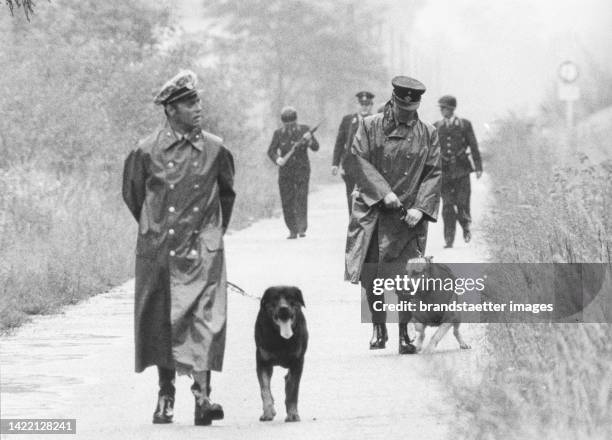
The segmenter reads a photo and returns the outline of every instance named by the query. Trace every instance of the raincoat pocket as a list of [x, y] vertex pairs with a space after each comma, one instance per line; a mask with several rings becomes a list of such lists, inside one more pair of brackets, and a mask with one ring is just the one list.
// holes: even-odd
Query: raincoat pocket
[[224, 249], [223, 240], [223, 236], [221, 228], [212, 228], [202, 231], [200, 235], [200, 240], [203, 245], [207, 250], [212, 252]]

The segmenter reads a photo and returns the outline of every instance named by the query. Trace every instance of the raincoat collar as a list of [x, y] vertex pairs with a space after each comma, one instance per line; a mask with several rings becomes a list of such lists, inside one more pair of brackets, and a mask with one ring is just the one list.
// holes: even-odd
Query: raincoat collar
[[388, 101], [385, 105], [383, 112], [383, 120], [382, 125], [385, 136], [389, 137], [393, 137], [400, 138], [404, 139], [415, 125], [418, 120], [418, 112], [415, 112], [415, 119], [411, 120], [406, 124], [400, 124], [396, 119], [393, 112], [391, 101]]
[[190, 142], [193, 147], [200, 151], [203, 151], [204, 145], [204, 139], [201, 127], [197, 127], [187, 134], [178, 139], [171, 127], [167, 118], [160, 130], [160, 146], [165, 150], [169, 148], [177, 142], [183, 139]]

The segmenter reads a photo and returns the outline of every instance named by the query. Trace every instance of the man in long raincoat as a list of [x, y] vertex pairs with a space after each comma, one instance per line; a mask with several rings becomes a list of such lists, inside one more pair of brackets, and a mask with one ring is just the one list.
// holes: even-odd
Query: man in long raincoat
[[136, 253], [135, 312], [135, 337], [136, 371], [141, 372], [148, 366], [157, 366], [159, 375], [158, 404], [153, 415], [153, 423], [172, 423], [175, 390], [174, 383], [176, 373], [189, 375], [195, 380], [192, 389], [196, 402], [195, 425], [209, 425], [211, 421], [223, 418], [223, 408], [210, 400], [210, 372], [222, 370], [226, 332], [226, 279], [223, 236], [230, 220], [235, 196], [233, 189], [234, 168], [232, 155], [223, 145], [221, 139], [201, 129], [202, 109], [196, 86], [197, 77], [192, 71], [182, 71], [163, 86], [155, 99], [156, 104], [163, 106], [166, 117], [165, 123], [141, 141], [126, 159], [123, 178], [123, 199], [139, 224]]
[[[441, 184], [440, 149], [436, 130], [433, 126], [419, 120], [417, 112], [425, 86], [417, 80], [402, 75], [392, 79], [393, 92], [391, 100], [385, 105], [383, 112], [365, 118], [361, 123], [353, 141], [351, 152], [347, 158], [356, 181], [357, 193], [353, 201], [346, 246], [345, 279], [354, 283], [361, 282], [362, 290], [367, 298], [373, 324], [373, 334], [370, 343], [370, 349], [383, 349], [388, 338], [386, 327], [386, 312], [376, 310], [374, 303], [378, 298], [373, 291], [373, 279], [390, 275], [386, 272], [391, 268], [401, 267], [407, 269], [410, 258], [424, 257], [428, 222], [436, 222], [439, 207]], [[407, 332], [407, 324], [410, 318], [410, 311], [399, 315], [399, 354], [415, 353]]]

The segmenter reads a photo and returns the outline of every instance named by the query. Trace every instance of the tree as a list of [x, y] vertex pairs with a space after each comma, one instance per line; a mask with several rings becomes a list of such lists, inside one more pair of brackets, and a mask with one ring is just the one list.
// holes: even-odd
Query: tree
[[11, 15], [14, 15], [14, 8], [22, 8], [27, 19], [29, 21], [30, 15], [34, 13], [34, 4], [33, 0], [6, 0], [6, 4], [8, 5]]
[[243, 66], [259, 95], [264, 96], [270, 104], [270, 111], [277, 117], [283, 105], [298, 102], [312, 118], [324, 118], [327, 106], [344, 101], [348, 90], [353, 94], [356, 87], [378, 82], [385, 77], [380, 51], [362, 30], [372, 28], [372, 15], [359, 3], [351, 1], [339, 3], [332, 6], [300, 0], [222, 0], [217, 2], [205, 2], [206, 15], [218, 25], [209, 29], [208, 36], [214, 38], [220, 51], [233, 62]]

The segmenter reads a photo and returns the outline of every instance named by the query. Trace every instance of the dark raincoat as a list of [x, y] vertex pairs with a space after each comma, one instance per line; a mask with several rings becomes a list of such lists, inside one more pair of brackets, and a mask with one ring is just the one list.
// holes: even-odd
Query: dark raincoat
[[179, 374], [191, 374], [195, 371], [222, 370], [226, 330], [226, 278], [223, 245], [223, 234], [229, 223], [235, 196], [233, 189], [234, 168], [232, 155], [222, 144], [221, 139], [198, 128], [179, 141], [167, 123], [141, 142], [125, 161], [123, 180], [123, 198], [139, 225], [136, 251], [135, 324], [136, 371], [140, 372], [151, 365], [177, 369]]
[[[373, 236], [378, 240], [378, 263], [405, 264], [408, 259], [416, 256], [414, 250], [424, 255], [427, 235], [427, 221], [436, 222], [439, 207], [441, 183], [440, 150], [437, 133], [434, 127], [417, 119], [407, 124], [396, 124], [390, 103], [386, 104], [384, 112], [367, 117], [361, 123], [353, 141], [351, 152], [347, 157], [358, 187], [354, 195], [346, 246], [345, 279], [354, 283], [360, 282], [364, 261]], [[382, 200], [391, 190], [396, 194], [406, 209], [415, 208], [423, 211], [423, 219], [412, 229], [401, 219], [399, 210], [384, 209]]]

